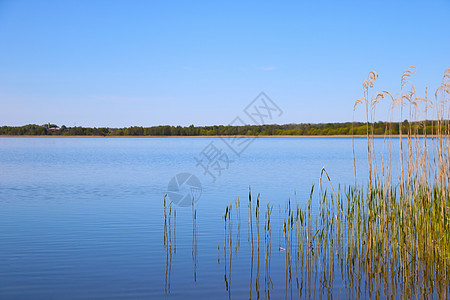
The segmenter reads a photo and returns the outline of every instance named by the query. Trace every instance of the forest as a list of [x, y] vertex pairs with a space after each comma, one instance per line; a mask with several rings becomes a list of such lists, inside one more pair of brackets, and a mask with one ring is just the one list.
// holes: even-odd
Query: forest
[[[277, 125], [264, 125], [226, 126], [222, 125], [206, 126], [168, 126], [170, 125], [149, 127], [135, 126], [122, 128], [94, 127], [67, 127], [63, 125], [60, 127], [55, 124], [48, 124], [40, 125], [32, 124], [21, 126], [4, 126], [0, 127], [0, 135], [15, 136], [226, 136], [233, 135], [256, 136], [297, 136], [360, 135], [367, 135], [367, 123], [363, 122], [346, 122], [344, 123], [324, 123], [312, 124], [308, 123]], [[426, 127], [426, 134], [433, 134], [436, 130], [436, 125], [431, 121], [412, 122], [410, 125], [406, 119], [402, 124], [403, 132], [410, 130], [419, 134], [423, 134]], [[395, 135], [399, 133], [399, 123], [382, 122], [369, 123], [370, 133], [376, 135], [390, 134]]]

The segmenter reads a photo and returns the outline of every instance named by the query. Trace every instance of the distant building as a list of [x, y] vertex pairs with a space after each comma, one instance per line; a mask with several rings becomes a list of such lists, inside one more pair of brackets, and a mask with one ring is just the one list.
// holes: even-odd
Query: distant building
[[48, 124], [45, 125], [45, 127], [47, 131], [50, 130], [58, 130], [60, 129], [57, 125], [48, 123]]

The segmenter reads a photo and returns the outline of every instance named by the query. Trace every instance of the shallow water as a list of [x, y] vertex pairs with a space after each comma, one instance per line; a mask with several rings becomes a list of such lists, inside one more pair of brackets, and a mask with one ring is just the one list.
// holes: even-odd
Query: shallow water
[[[44, 299], [123, 298], [236, 298], [264, 296], [265, 279], [263, 226], [266, 203], [273, 204], [272, 220], [273, 224], [270, 274], [273, 284], [270, 295], [275, 299], [291, 295], [286, 282], [285, 254], [279, 250], [279, 207], [283, 208], [288, 197], [304, 206], [313, 184], [318, 185], [321, 169], [325, 167], [334, 185], [354, 183], [354, 176], [351, 138], [255, 138], [238, 156], [221, 138], [36, 138], [2, 137], [0, 142], [0, 298]], [[197, 188], [196, 217], [193, 221], [192, 207], [171, 206], [176, 212], [176, 218], [171, 217], [170, 249], [165, 246], [163, 196], [174, 188], [168, 183], [178, 173], [191, 173], [201, 182], [201, 194]], [[255, 198], [260, 193], [261, 205], [259, 270], [256, 245], [252, 256], [247, 212], [249, 185]], [[238, 197], [240, 201], [241, 223], [238, 231], [238, 217], [233, 209], [231, 259], [229, 241], [224, 254], [224, 208], [231, 202], [234, 208]], [[366, 139], [355, 139], [355, 147], [358, 176], [367, 177]], [[219, 159], [220, 173], [212, 164], [208, 174], [197, 162], [203, 157], [203, 163], [214, 154]], [[342, 285], [337, 278], [331, 291], [337, 295], [342, 292]], [[300, 294], [295, 286], [293, 294], [296, 298]]]

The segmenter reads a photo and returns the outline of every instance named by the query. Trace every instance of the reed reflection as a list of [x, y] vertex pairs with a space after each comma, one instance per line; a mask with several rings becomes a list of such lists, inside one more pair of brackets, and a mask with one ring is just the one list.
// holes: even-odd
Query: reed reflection
[[197, 214], [197, 208], [195, 208], [195, 202], [193, 197], [191, 206], [192, 208], [192, 247], [191, 251], [192, 255], [192, 259], [194, 268], [194, 282], [197, 283], [197, 274], [198, 254], [198, 249], [197, 245], [198, 237]]
[[[163, 201], [164, 203], [164, 245], [166, 257], [165, 272], [165, 279], [164, 294], [166, 295], [170, 294], [170, 278], [171, 274], [172, 252], [172, 245], [171, 224], [172, 206], [170, 202], [167, 206], [166, 198], [167, 196], [166, 194]], [[175, 238], [175, 232], [174, 235]]]

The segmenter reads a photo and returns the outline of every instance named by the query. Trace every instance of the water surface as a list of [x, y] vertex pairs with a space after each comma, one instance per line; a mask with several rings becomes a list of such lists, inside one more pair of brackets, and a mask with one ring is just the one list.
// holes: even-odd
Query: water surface
[[[237, 157], [220, 138], [153, 138], [1, 137], [0, 145], [0, 299], [164, 298], [229, 298], [257, 297], [257, 279], [264, 290], [264, 264], [261, 258], [258, 278], [256, 254], [252, 261], [247, 222], [248, 191], [250, 185], [255, 196], [260, 193], [262, 213], [267, 202], [273, 205], [273, 217], [271, 278], [273, 282], [272, 297], [277, 298], [284, 297], [286, 292], [284, 253], [279, 251], [278, 222], [279, 210], [289, 197], [303, 205], [308, 198], [311, 186], [318, 184], [321, 170], [324, 166], [335, 185], [354, 183], [354, 174], [351, 138], [257, 138]], [[163, 198], [168, 189], [168, 183], [175, 175], [184, 172], [191, 173], [201, 181], [202, 193], [195, 206], [196, 216], [194, 221], [192, 208], [172, 206], [177, 218], [171, 218], [171, 228], [176, 230], [176, 237], [171, 236], [171, 256], [164, 244], [164, 211]], [[217, 175], [215, 182], [195, 161], [211, 143], [228, 157], [230, 164]], [[234, 205], [238, 197], [241, 203], [241, 226], [238, 234], [236, 214], [233, 226], [234, 243], [231, 258], [224, 255], [224, 209], [230, 202]], [[365, 139], [355, 139], [356, 160], [361, 178], [367, 177]], [[341, 287], [337, 282], [336, 291]]]

